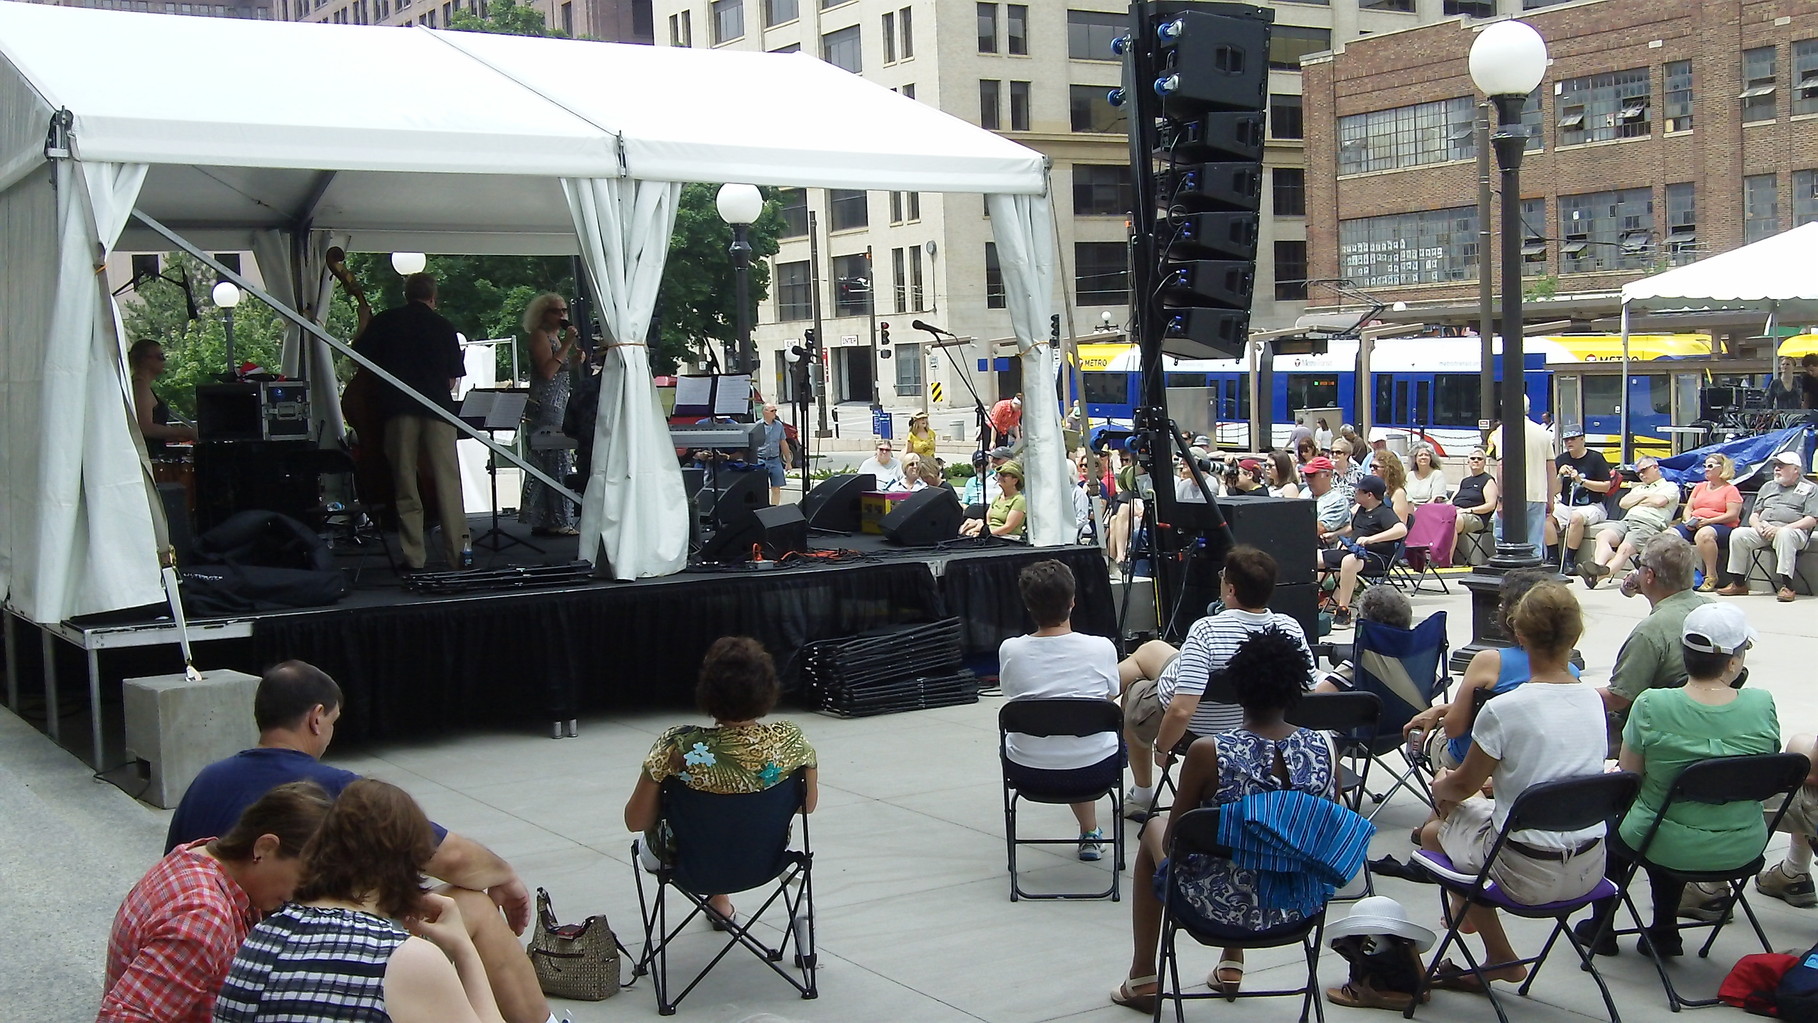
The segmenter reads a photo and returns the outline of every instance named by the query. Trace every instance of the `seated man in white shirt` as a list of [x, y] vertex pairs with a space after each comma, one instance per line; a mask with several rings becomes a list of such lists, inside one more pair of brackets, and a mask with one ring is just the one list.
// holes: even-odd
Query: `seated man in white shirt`
[[[1116, 649], [1108, 638], [1072, 632], [1069, 619], [1074, 605], [1076, 582], [1071, 569], [1059, 560], [1044, 560], [1025, 567], [1019, 575], [1019, 586], [1025, 605], [1038, 628], [1033, 633], [1004, 640], [999, 649], [999, 685], [1006, 700], [1082, 697], [1116, 700], [1119, 690]], [[1120, 757], [1118, 736], [1109, 732], [1086, 736], [1030, 736], [1011, 732], [1007, 737], [1006, 777], [1021, 792], [1067, 792], [1079, 786], [1070, 782], [1070, 775], [1087, 779], [1103, 774]], [[1078, 858], [1094, 862], [1102, 857], [1104, 834], [1097, 822], [1096, 801], [1070, 804], [1080, 828]]]
[[902, 461], [894, 457], [892, 442], [886, 439], [880, 439], [877, 444], [875, 454], [863, 461], [855, 471], [859, 474], [870, 474], [875, 475], [878, 493], [903, 489], [904, 478]]
[[1117, 666], [1124, 690], [1125, 732], [1128, 741], [1133, 786], [1125, 798], [1125, 816], [1143, 820], [1154, 801], [1153, 767], [1166, 766], [1172, 751], [1187, 734], [1203, 737], [1238, 727], [1242, 722], [1242, 707], [1205, 698], [1210, 679], [1251, 634], [1271, 627], [1280, 629], [1306, 647], [1307, 641], [1298, 620], [1267, 609], [1279, 574], [1275, 558], [1257, 548], [1239, 545], [1228, 554], [1222, 576], [1220, 597], [1226, 610], [1200, 619], [1191, 627], [1179, 650], [1159, 639], [1144, 644]]

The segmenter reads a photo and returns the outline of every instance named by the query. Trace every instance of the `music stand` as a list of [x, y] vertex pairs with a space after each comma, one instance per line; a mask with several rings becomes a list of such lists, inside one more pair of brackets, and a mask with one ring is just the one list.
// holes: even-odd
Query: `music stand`
[[[529, 390], [506, 388], [491, 389], [474, 388], [466, 392], [457, 415], [474, 428], [486, 431], [496, 443], [498, 432], [520, 430], [529, 397]], [[487, 465], [491, 500], [490, 527], [472, 540], [473, 546], [487, 548], [497, 553], [512, 545], [522, 545], [538, 553], [546, 553], [542, 548], [501, 529], [499, 523], [497, 454], [489, 448]]]

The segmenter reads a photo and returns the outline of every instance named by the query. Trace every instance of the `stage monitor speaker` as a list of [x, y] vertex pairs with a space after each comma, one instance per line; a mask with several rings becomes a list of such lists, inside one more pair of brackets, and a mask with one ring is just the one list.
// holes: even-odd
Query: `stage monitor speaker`
[[818, 484], [803, 498], [800, 507], [810, 528], [849, 533], [859, 533], [861, 525], [861, 495], [875, 491], [877, 486], [875, 473], [833, 475]]
[[1218, 499], [1219, 506], [1229, 524], [1236, 544], [1256, 547], [1270, 554], [1278, 564], [1277, 582], [1283, 584], [1312, 583], [1315, 574], [1316, 524], [1316, 502], [1308, 499], [1289, 499], [1269, 497], [1225, 496]]
[[724, 527], [746, 518], [755, 510], [769, 506], [769, 481], [767, 473], [761, 470], [741, 472], [722, 469], [716, 474], [720, 489], [709, 517], [717, 527]]
[[882, 520], [881, 527], [887, 541], [906, 546], [933, 546], [956, 537], [964, 515], [955, 493], [944, 487], [930, 487], [901, 500]]
[[751, 560], [752, 547], [762, 548], [765, 558], [775, 560], [787, 552], [807, 552], [808, 523], [797, 506], [763, 507], [721, 526], [701, 548], [701, 560], [708, 562], [739, 562]]

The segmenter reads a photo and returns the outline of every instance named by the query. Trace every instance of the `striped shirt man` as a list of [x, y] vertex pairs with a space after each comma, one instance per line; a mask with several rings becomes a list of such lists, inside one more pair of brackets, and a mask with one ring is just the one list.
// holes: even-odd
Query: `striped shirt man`
[[[1161, 703], [1165, 708], [1179, 693], [1199, 697], [1200, 702], [1187, 727], [1194, 734], [1203, 737], [1237, 728], [1242, 723], [1242, 708], [1235, 704], [1217, 702], [1204, 698], [1211, 673], [1219, 670], [1251, 635], [1271, 626], [1282, 630], [1306, 650], [1310, 664], [1312, 656], [1300, 624], [1290, 616], [1270, 611], [1256, 612], [1231, 608], [1218, 614], [1202, 618], [1191, 627], [1174, 662], [1161, 674], [1156, 686]], [[1310, 686], [1313, 680], [1310, 674], [1304, 685]]]

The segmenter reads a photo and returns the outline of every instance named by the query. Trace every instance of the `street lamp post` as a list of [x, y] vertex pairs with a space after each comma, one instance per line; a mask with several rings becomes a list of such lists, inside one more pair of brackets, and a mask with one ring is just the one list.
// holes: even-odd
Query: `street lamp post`
[[226, 360], [230, 374], [237, 380], [241, 374], [235, 355], [233, 311], [240, 301], [243, 293], [232, 282], [223, 280], [214, 286], [211, 295], [213, 302], [223, 312], [223, 320]]
[[[1546, 45], [1536, 30], [1524, 22], [1509, 20], [1485, 26], [1471, 47], [1468, 64], [1473, 82], [1489, 97], [1497, 112], [1497, 130], [1490, 139], [1500, 172], [1501, 192], [1500, 240], [1502, 280], [1501, 318], [1502, 360], [1501, 403], [1502, 415], [1502, 535], [1490, 564], [1464, 581], [1473, 596], [1473, 641], [1454, 655], [1454, 666], [1466, 664], [1479, 648], [1508, 646], [1512, 641], [1495, 615], [1502, 575], [1539, 564], [1539, 554], [1529, 540], [1532, 495], [1528, 493], [1523, 335], [1519, 171], [1529, 135], [1522, 124], [1522, 110], [1527, 98], [1543, 80], [1548, 60]], [[1489, 273], [1487, 253], [1480, 262], [1480, 273]]]
[[735, 271], [735, 292], [738, 353], [731, 372], [755, 374], [757, 360], [753, 346], [749, 287], [751, 246], [748, 239], [748, 227], [763, 211], [763, 198], [754, 185], [729, 183], [721, 186], [716, 196], [716, 205], [719, 215], [733, 229], [733, 241], [729, 250]]

